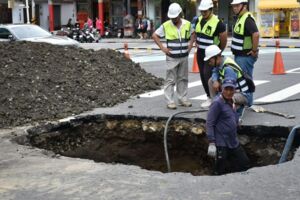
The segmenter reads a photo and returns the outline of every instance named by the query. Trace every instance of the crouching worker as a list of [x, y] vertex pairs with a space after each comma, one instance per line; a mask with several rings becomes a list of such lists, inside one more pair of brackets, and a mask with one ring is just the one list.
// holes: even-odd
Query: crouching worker
[[[252, 100], [252, 93], [246, 79], [243, 74], [242, 69], [234, 60], [229, 57], [224, 57], [221, 55], [221, 51], [219, 47], [215, 45], [210, 45], [212, 46], [207, 47], [205, 52], [205, 56], [204, 60], [207, 61], [209, 66], [213, 67], [212, 75], [208, 82], [210, 95], [213, 99], [221, 90], [221, 83], [225, 78], [229, 77], [236, 80], [237, 85], [236, 90], [233, 96], [233, 100], [237, 107], [237, 111], [240, 117], [241, 116], [245, 106], [251, 106]], [[255, 88], [253, 81], [249, 80], [253, 85]]]
[[[239, 142], [237, 136], [238, 117], [233, 99], [236, 87], [236, 83], [235, 79], [224, 79], [221, 89], [222, 87], [221, 95], [215, 98], [212, 103], [209, 109], [207, 119], [206, 126], [207, 136], [209, 143], [208, 151], [208, 155], [215, 158], [215, 162], [214, 175], [221, 175], [230, 172], [234, 172], [247, 170], [250, 166], [248, 157]], [[231, 164], [230, 171], [225, 167]]]

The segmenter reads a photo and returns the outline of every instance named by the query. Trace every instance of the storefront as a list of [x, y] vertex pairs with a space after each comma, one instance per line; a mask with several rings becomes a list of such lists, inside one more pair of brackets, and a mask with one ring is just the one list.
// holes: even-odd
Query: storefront
[[12, 23], [12, 10], [8, 5], [8, 1], [6, 0], [0, 0], [0, 24], [11, 23]]
[[299, 38], [300, 36], [299, 24], [300, 4], [295, 0], [260, 0], [258, 6], [260, 13], [260, 33], [261, 37], [271, 37], [269, 38], [278, 37], [282, 37]]

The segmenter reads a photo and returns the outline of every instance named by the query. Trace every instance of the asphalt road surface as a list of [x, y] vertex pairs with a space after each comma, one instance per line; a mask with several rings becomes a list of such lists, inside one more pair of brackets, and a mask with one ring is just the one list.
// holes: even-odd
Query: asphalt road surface
[[[295, 46], [299, 48], [280, 48], [283, 60], [286, 74], [282, 75], [272, 75], [275, 51], [277, 50], [273, 47], [261, 47], [258, 60], [255, 64], [254, 75], [254, 80], [257, 86], [254, 95], [254, 104], [260, 104], [265, 109], [289, 115], [295, 116], [295, 118], [289, 119], [283, 117], [265, 113], [257, 113], [247, 108], [244, 117], [244, 125], [286, 126], [291, 127], [300, 124], [300, 66], [298, 59], [300, 53], [300, 44], [299, 40], [282, 39], [281, 45], [286, 46]], [[189, 73], [189, 85], [188, 96], [193, 104], [193, 108], [180, 108], [175, 111], [166, 110], [166, 105], [163, 94], [163, 90], [158, 91], [154, 91], [140, 95], [140, 99], [131, 100], [112, 109], [96, 109], [94, 113], [108, 112], [112, 114], [117, 113], [122, 114], [131, 114], [145, 116], [168, 116], [173, 113], [179, 111], [200, 109], [200, 103], [206, 100], [206, 96], [198, 73]], [[165, 58], [161, 51], [157, 50], [157, 46], [150, 40], [145, 41], [141, 40], [119, 40], [113, 43], [109, 40], [98, 44], [83, 44], [83, 48], [91, 48], [95, 49], [104, 48], [111, 48], [115, 49], [122, 48], [123, 42], [128, 42], [130, 58], [134, 61], [140, 63], [145, 70], [159, 77], [164, 78], [166, 69]], [[260, 43], [264, 45], [274, 45], [276, 40], [270, 39], [262, 39]], [[190, 53], [189, 60], [189, 71], [191, 72], [192, 68], [194, 53]], [[206, 113], [192, 115], [191, 117], [195, 117], [206, 118]], [[223, 54], [225, 56], [233, 56], [228, 47]], [[122, 53], [124, 49], [119, 49]], [[128, 109], [129, 105], [133, 109]], [[281, 102], [276, 104], [273, 102]]]
[[[0, 199], [27, 200], [39, 199], [48, 200], [67, 200], [72, 199], [111, 200], [136, 199], [155, 200], [159, 199], [166, 200], [193, 200], [198, 199], [221, 200], [256, 200], [260, 199], [269, 200], [279, 199], [284, 200], [295, 200], [300, 198], [300, 149], [296, 152], [292, 161], [277, 165], [273, 165], [251, 169], [246, 172], [217, 176], [193, 176], [187, 173], [170, 173], [164, 174], [159, 172], [144, 170], [136, 166], [132, 166], [116, 164], [97, 163], [87, 160], [62, 157], [58, 157], [47, 151], [17, 144], [10, 140], [16, 136], [26, 135], [26, 127], [12, 129], [0, 131]], [[300, 99], [300, 65], [298, 61], [299, 49], [281, 49], [286, 71], [286, 75], [271, 75], [275, 48], [261, 48], [259, 59], [255, 65], [254, 78], [258, 86], [255, 95], [255, 103]], [[188, 108], [181, 108], [176, 111], [167, 110], [161, 91], [156, 91], [149, 94], [140, 95], [141, 98], [134, 97], [125, 103], [116, 106], [112, 108], [96, 109], [90, 113], [125, 114], [148, 116], [168, 116], [176, 112], [185, 110]], [[248, 110], [244, 117], [244, 125], [283, 126], [293, 127], [300, 124], [300, 105], [299, 101], [292, 101], [283, 103], [264, 105], [264, 107], [274, 111], [295, 115], [295, 119], [286, 119], [282, 117], [268, 114], [255, 113]], [[158, 51], [130, 49], [130, 54], [133, 60], [140, 62], [143, 68], [157, 76], [164, 77], [165, 67], [164, 56]], [[191, 109], [200, 109], [200, 104], [204, 99], [199, 74], [190, 73], [189, 97], [194, 105]], [[97, 49], [105, 47], [114, 48], [122, 47], [125, 39], [118, 42], [106, 40], [114, 43], [84, 44], [83, 47]], [[155, 47], [152, 41], [139, 41], [131, 40], [128, 47], [139, 47], [148, 48]], [[287, 40], [283, 42], [299, 45], [299, 40]], [[205, 118], [206, 114], [202, 113], [190, 117]], [[229, 54], [230, 50], [226, 49], [225, 54]], [[275, 42], [272, 40], [267, 40], [271, 44]]]

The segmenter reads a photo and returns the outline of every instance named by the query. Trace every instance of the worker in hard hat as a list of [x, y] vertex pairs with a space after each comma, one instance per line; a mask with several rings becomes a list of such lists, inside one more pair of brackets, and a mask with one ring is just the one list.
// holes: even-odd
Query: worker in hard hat
[[[236, 92], [233, 97], [233, 99], [238, 108], [246, 106], [250, 106], [249, 101], [251, 100], [251, 96], [250, 87], [242, 74], [242, 69], [234, 60], [229, 57], [223, 57], [221, 54], [221, 49], [216, 45], [211, 45], [206, 48], [205, 52], [205, 56], [204, 60], [208, 62], [208, 64], [212, 69], [212, 75], [208, 82], [209, 87], [210, 95], [213, 99], [221, 90], [221, 86], [224, 79], [229, 78], [236, 80], [237, 83]], [[242, 110], [238, 111], [240, 116]]]
[[[185, 107], [189, 107], [193, 104], [187, 99], [188, 81], [188, 56], [193, 44], [190, 38], [193, 31], [192, 27], [190, 22], [180, 17], [181, 15], [182, 9], [178, 3], [173, 3], [169, 6], [168, 13], [169, 20], [164, 23], [153, 33], [152, 37], [155, 42], [159, 47], [166, 55], [166, 66], [167, 64], [166, 78], [164, 86], [164, 91], [165, 97], [167, 101], [167, 109], [176, 109], [177, 107], [174, 88], [176, 85], [176, 92], [177, 96], [178, 104]], [[166, 43], [166, 47], [160, 40], [161, 37], [165, 37], [167, 42]]]
[[207, 64], [204, 60], [205, 54], [205, 49], [210, 45], [214, 44], [219, 46], [222, 52], [226, 46], [227, 40], [227, 33], [225, 24], [215, 15], [213, 13], [213, 4], [212, 0], [202, 0], [198, 8], [201, 13], [201, 15], [198, 19], [196, 23], [195, 31], [196, 35], [192, 38], [196, 38], [197, 52], [197, 60], [199, 68], [201, 81], [204, 89], [207, 96], [207, 100], [201, 104], [201, 107], [209, 107], [212, 100], [209, 92], [208, 81], [211, 76], [212, 72], [211, 68]]
[[[254, 64], [257, 60], [258, 55], [259, 35], [258, 29], [254, 18], [252, 14], [248, 10], [248, 0], [233, 0], [231, 4], [234, 13], [237, 17], [237, 20], [234, 26], [233, 31], [233, 35], [232, 39], [231, 50], [234, 55], [235, 62], [245, 71], [253, 78], [253, 74]], [[253, 94], [251, 97], [249, 104], [252, 105], [253, 101]]]
[[[213, 157], [215, 161], [214, 174], [216, 175], [220, 175], [231, 172], [244, 171], [250, 168], [250, 164], [249, 159], [238, 139], [237, 134], [238, 118], [235, 107], [234, 96], [237, 83], [235, 79], [230, 77], [228, 77], [223, 80], [222, 84], [222, 88], [221, 95], [214, 99], [210, 107], [207, 115], [206, 126], [207, 133], [206, 131], [207, 138], [209, 142], [208, 151], [208, 156]], [[228, 164], [231, 164], [230, 169], [232, 170], [228, 170]]]

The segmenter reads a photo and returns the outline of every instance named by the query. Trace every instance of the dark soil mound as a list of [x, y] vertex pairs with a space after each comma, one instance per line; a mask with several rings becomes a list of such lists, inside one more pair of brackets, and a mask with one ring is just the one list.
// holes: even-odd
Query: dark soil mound
[[12, 126], [39, 121], [57, 119], [80, 113], [96, 107], [108, 107], [127, 100], [130, 97], [144, 92], [150, 90], [158, 89], [162, 83], [162, 79], [157, 78], [146, 72], [138, 65], [129, 60], [125, 59], [121, 53], [110, 50], [105, 50], [95, 51], [72, 47], [57, 46], [41, 43], [15, 42], [13, 43], [0, 43], [0, 128], [8, 126]]

